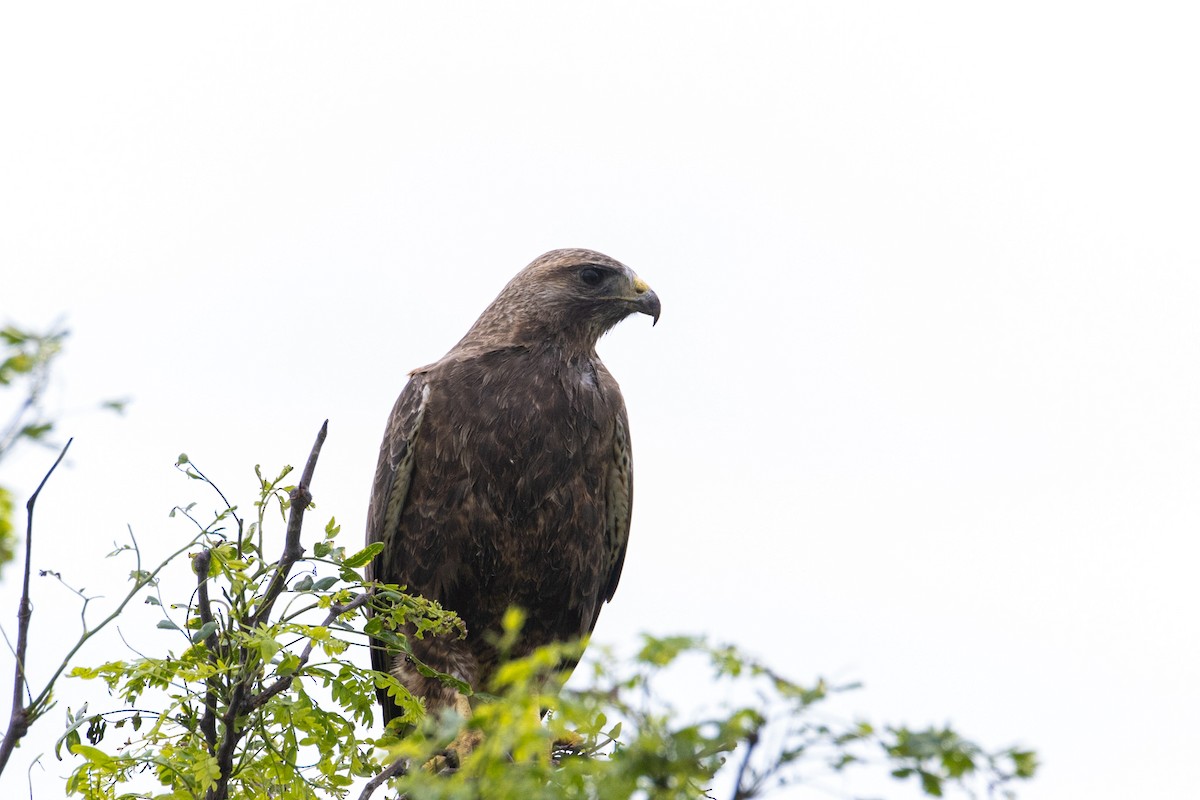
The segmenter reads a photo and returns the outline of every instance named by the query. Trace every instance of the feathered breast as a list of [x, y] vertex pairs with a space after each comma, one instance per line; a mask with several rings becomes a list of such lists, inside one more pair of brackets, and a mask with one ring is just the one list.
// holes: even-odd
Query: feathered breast
[[614, 382], [601, 365], [588, 358], [566, 359], [551, 351], [512, 348], [460, 360], [446, 359], [421, 375], [431, 390], [415, 454], [408, 501], [400, 522], [402, 538], [440, 556], [436, 559], [416, 558], [428, 566], [412, 588], [457, 610], [472, 630], [493, 627], [508, 605], [522, 605], [550, 638], [568, 638], [586, 632], [594, 622], [613, 567], [608, 504], [615, 436], [619, 422], [623, 430], [624, 408]]

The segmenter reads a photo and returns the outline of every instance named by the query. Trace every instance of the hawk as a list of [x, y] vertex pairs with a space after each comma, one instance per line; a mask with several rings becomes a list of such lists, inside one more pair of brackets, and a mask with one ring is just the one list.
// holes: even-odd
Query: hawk
[[[413, 371], [390, 413], [380, 451], [368, 514], [366, 542], [385, 545], [367, 571], [372, 580], [398, 584], [459, 614], [467, 629], [466, 639], [408, 637], [415, 658], [472, 686], [485, 685], [498, 660], [494, 642], [506, 609], [516, 605], [527, 613], [515, 657], [547, 643], [575, 639], [592, 632], [603, 604], [614, 596], [625, 557], [632, 503], [632, 464], [627, 415], [619, 386], [595, 352], [598, 339], [627, 316], [641, 312], [659, 320], [660, 299], [632, 270], [608, 256], [582, 248], [546, 252], [518, 273], [443, 359]], [[376, 644], [372, 649], [373, 668], [393, 674], [434, 713], [448, 707], [470, 711], [466, 699], [439, 680], [422, 676], [410, 661]], [[402, 714], [385, 692], [379, 691], [385, 723]]]

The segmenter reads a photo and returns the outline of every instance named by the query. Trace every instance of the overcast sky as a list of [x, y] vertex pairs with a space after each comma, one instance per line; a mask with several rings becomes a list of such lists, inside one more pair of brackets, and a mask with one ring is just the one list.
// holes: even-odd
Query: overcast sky
[[[359, 537], [384, 420], [409, 371], [444, 354], [514, 273], [546, 249], [594, 247], [632, 266], [662, 297], [662, 322], [631, 318], [601, 342], [601, 354], [623, 387], [632, 425], [637, 487], [632, 539], [620, 589], [595, 631], [599, 641], [626, 643], [638, 632], [701, 631], [739, 644], [800, 680], [823, 674], [867, 684], [846, 709], [915, 725], [948, 721], [987, 744], [1037, 747], [1045, 768], [1023, 799], [1185, 797], [1195, 792], [1200, 706], [1200, 545], [1200, 144], [1200, 13], [1189, 3], [765, 3], [183, 4], [7, 3], [0, 10], [0, 319], [36, 329], [63, 318], [73, 332], [50, 397], [76, 444], [39, 505], [34, 563], [112, 596], [124, 566], [103, 562], [114, 582], [89, 577], [129, 524], [152, 553], [165, 553], [189, 531], [166, 515], [172, 504], [209, 499], [171, 468], [184, 450], [231, 495], [253, 496], [253, 465], [301, 464], [322, 419], [331, 427], [313, 488], [320, 511]], [[56, 663], [78, 606], [48, 581], [37, 581], [33, 668]], [[25, 765], [59, 733], [57, 709], [18, 753], [0, 793], [23, 792]], [[29, 449], [0, 470], [23, 502], [53, 455]], [[49, 757], [33, 773], [38, 799], [60, 797], [63, 765]], [[94, 400], [132, 397], [124, 419], [85, 411]], [[17, 574], [9, 568], [0, 595], [10, 634]], [[117, 642], [84, 654], [90, 663], [127, 653]]]

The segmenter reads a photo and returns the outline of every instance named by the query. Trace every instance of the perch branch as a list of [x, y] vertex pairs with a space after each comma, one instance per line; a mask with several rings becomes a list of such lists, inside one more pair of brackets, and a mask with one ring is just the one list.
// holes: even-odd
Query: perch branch
[[358, 800], [367, 800], [379, 787], [392, 778], [405, 773], [407, 765], [405, 759], [397, 759], [367, 783], [360, 794]]

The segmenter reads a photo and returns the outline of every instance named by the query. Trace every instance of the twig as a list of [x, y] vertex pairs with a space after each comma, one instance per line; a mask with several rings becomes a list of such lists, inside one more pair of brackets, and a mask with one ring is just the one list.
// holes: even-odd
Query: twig
[[744, 783], [754, 751], [759, 742], [759, 735], [756, 729], [746, 739], [746, 750], [738, 769], [734, 784], [733, 800], [749, 800], [757, 794], [758, 782], [753, 780], [750, 787], [744, 787]]
[[290, 503], [284, 547], [260, 606], [251, 621], [251, 627], [255, 628], [267, 622], [273, 605], [285, 586], [292, 567], [303, 554], [304, 550], [300, 543], [300, 537], [304, 513], [312, 499], [310, 486], [318, 457], [327, 433], [328, 421], [326, 420], [318, 434], [299, 482], [289, 495]]
[[136, 543], [131, 527], [129, 533], [134, 542], [134, 550], [136, 562], [135, 572], [138, 576], [132, 587], [118, 606], [95, 627], [84, 631], [63, 659], [34, 701], [30, 706], [37, 707], [47, 701], [57, 680], [66, 669], [71, 660], [84, 645], [88, 641], [121, 615], [128, 604], [145, 586], [153, 584], [159, 574], [180, 555], [196, 543], [195, 538], [168, 556], [165, 560], [148, 573], [143, 573], [141, 566], [141, 553]]
[[8, 425], [0, 435], [0, 455], [11, 448], [16, 442], [23, 427], [22, 422], [26, 414], [30, 409], [35, 407], [41, 389], [35, 385], [31, 389], [29, 394], [14, 413]]
[[401, 775], [405, 774], [407, 765], [405, 759], [397, 759], [367, 783], [360, 794], [358, 800], [366, 800], [371, 797], [375, 790], [392, 778]]
[[18, 628], [14, 674], [13, 694], [10, 720], [3, 740], [0, 744], [0, 773], [2, 773], [18, 741], [25, 736], [36, 715], [35, 700], [27, 706], [22, 703], [22, 688], [28, 685], [24, 667], [26, 659], [32, 610], [30, 591], [33, 512], [37, 497], [65, 455], [72, 442], [73, 437], [66, 444], [27, 502], [27, 524], [23, 586], [18, 612]]
[[[237, 514], [234, 506], [232, 506], [224, 494], [199, 468], [195, 463], [188, 460], [187, 467], [192, 470], [211, 488], [216, 492], [237, 524], [238, 530], [238, 539], [239, 551], [241, 545], [243, 526], [243, 521]], [[183, 513], [190, 518], [186, 511]]]
[[[264, 690], [247, 701], [248, 710], [257, 709], [263, 705], [272, 697], [287, 689], [293, 681], [294, 677], [307, 663], [315, 647], [315, 640], [310, 639], [300, 655], [298, 664], [290, 674], [279, 678]], [[370, 592], [363, 592], [348, 603], [339, 605], [333, 605], [321, 626], [326, 627], [330, 625], [343, 614], [363, 606], [371, 597]]]

